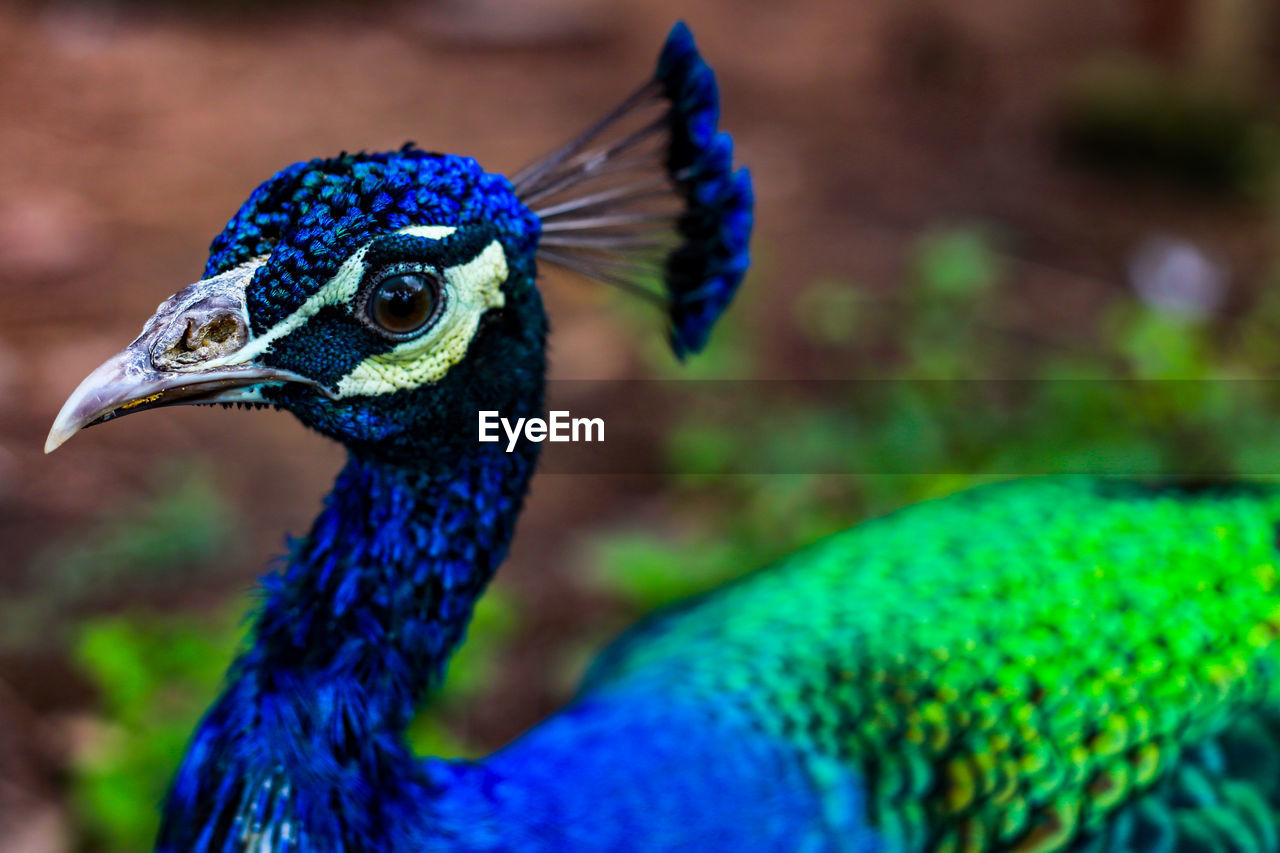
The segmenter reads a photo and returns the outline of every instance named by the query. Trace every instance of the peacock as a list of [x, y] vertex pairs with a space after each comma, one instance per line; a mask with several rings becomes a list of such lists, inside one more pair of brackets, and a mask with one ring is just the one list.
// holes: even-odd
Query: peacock
[[483, 170], [474, 160], [413, 147], [298, 162], [258, 186], [213, 242], [203, 278], [163, 302], [135, 341], [84, 379], [55, 420], [47, 451], [84, 426], [171, 404], [233, 404], [284, 409], [346, 447], [349, 457], [313, 526], [263, 584], [251, 636], [192, 738], [165, 801], [157, 849], [166, 853], [415, 853], [463, 851], [1255, 851], [1280, 850], [1280, 491], [1261, 485], [1159, 486], [1086, 478], [1042, 478], [989, 485], [901, 510], [828, 538], [717, 590], [648, 617], [600, 654], [568, 706], [485, 760], [419, 758], [402, 738], [419, 699], [441, 681], [479, 597], [505, 555], [541, 445], [525, 436], [513, 447], [477, 441], [477, 411], [497, 411], [512, 419], [542, 414], [547, 321], [535, 281], [540, 261], [625, 288], [660, 306], [675, 355], [697, 353], [746, 272], [753, 206], [751, 182], [718, 124], [717, 82], [683, 23], [669, 33], [652, 79], [577, 138], [509, 179]]

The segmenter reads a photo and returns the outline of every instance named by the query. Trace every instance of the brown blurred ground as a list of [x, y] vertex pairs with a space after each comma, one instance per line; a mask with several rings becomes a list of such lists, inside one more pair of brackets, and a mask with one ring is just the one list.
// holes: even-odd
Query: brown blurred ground
[[[340, 451], [279, 414], [174, 409], [88, 432], [48, 459], [39, 453], [44, 433], [66, 393], [99, 361], [132, 338], [156, 302], [199, 275], [208, 242], [255, 184], [289, 162], [342, 150], [390, 148], [411, 139], [428, 148], [472, 154], [489, 168], [509, 172], [574, 132], [642, 79], [671, 21], [686, 17], [720, 76], [726, 126], [734, 132], [740, 159], [753, 167], [758, 196], [757, 271], [738, 304], [777, 378], [876, 374], [876, 364], [827, 364], [780, 321], [799, 287], [821, 277], [892, 295], [912, 236], [938, 222], [979, 221], [1000, 227], [1011, 255], [1025, 328], [1070, 339], [1122, 279], [1128, 252], [1149, 233], [1174, 232], [1207, 247], [1240, 279], [1255, 279], [1274, 259], [1267, 211], [1249, 203], [1214, 200], [1162, 184], [1118, 184], [1063, 166], [1049, 137], [1052, 108], [1066, 78], [1091, 57], [1169, 40], [1135, 3], [980, 0], [930, 3], [899, 0], [675, 3], [668, 0], [525, 4], [433, 4], [284, 6], [267, 14], [232, 8], [181, 15], [179, 6], [25, 5], [0, 12], [0, 239], [0, 589], [17, 596], [33, 584], [21, 571], [48, 542], [75, 535], [106, 508], [145, 493], [163, 459], [194, 454], [217, 461], [217, 479], [251, 523], [243, 561], [210, 587], [187, 591], [194, 605], [247, 586], [281, 545], [282, 531], [302, 532], [341, 459]], [[564, 577], [589, 531], [620, 518], [662, 518], [660, 480], [553, 476], [537, 480], [503, 581], [529, 611], [528, 636], [497, 699], [473, 723], [493, 743], [509, 738], [554, 705], [541, 677], [558, 635], [592, 631], [590, 610]], [[29, 815], [22, 828], [40, 838], [57, 807], [56, 758], [30, 745], [45, 716], [88, 701], [52, 647], [0, 658], [0, 839], [6, 806]], [[595, 286], [554, 277], [545, 285], [554, 326], [554, 375], [601, 378], [640, 375], [636, 342], [621, 334]], [[146, 598], [143, 588], [115, 596]]]

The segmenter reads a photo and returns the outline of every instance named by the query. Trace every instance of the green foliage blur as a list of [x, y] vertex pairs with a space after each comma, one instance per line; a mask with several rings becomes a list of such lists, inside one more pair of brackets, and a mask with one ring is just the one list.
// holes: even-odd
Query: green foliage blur
[[124, 590], [143, 587], [155, 594], [176, 593], [215, 570], [219, 562], [237, 558], [240, 525], [236, 515], [210, 478], [210, 470], [192, 459], [161, 466], [149, 485], [151, 496], [136, 504], [106, 510], [89, 528], [38, 553], [25, 568], [25, 589], [0, 603], [0, 648], [13, 649], [63, 639], [77, 611], [92, 603], [114, 600]]
[[220, 562], [236, 556], [241, 524], [204, 465], [188, 461], [161, 466], [144, 499], [109, 510], [69, 545], [54, 545], [33, 559], [27, 575], [42, 581], [27, 594], [5, 603], [2, 642], [8, 648], [69, 640], [75, 662], [98, 693], [99, 713], [81, 726], [71, 758], [71, 801], [81, 850], [130, 851], [150, 848], [155, 836], [158, 804], [194, 724], [210, 702], [243, 632], [239, 629], [241, 607], [228, 607], [216, 613], [131, 612], [76, 618], [89, 604], [113, 600], [112, 591], [144, 588], [164, 598], [210, 576]]
[[93, 726], [91, 739], [74, 757], [72, 802], [85, 849], [116, 852], [150, 849], [158, 829], [158, 805], [196, 723], [213, 699], [244, 631], [240, 630], [240, 605], [216, 614], [181, 614], [140, 613], [92, 619], [83, 626], [76, 650], [76, 660], [100, 692], [101, 716]]

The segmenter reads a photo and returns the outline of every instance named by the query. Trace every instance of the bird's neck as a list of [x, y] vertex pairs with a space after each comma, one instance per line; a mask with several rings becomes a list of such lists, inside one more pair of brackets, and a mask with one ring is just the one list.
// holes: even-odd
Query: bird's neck
[[255, 644], [242, 666], [264, 689], [274, 684], [314, 682], [328, 690], [349, 685], [364, 697], [366, 721], [397, 731], [407, 724], [420, 695], [441, 678], [446, 661], [462, 640], [475, 603], [506, 553], [534, 462], [532, 449], [509, 454], [495, 450], [470, 455], [450, 468], [437, 470], [350, 457], [309, 534], [295, 545], [287, 567], [265, 580], [267, 596], [257, 621]]
[[[400, 738], [419, 698], [441, 675], [449, 656], [462, 639], [476, 599], [504, 557], [535, 461], [536, 445], [527, 445], [508, 455], [492, 444], [445, 469], [386, 463], [352, 455], [307, 537], [295, 543], [285, 568], [265, 579], [265, 600], [256, 621], [253, 643], [234, 664], [225, 690], [203, 721], [171, 788], [159, 850], [236, 849], [231, 839], [307, 830], [318, 843], [365, 838], [376, 832], [380, 808], [389, 808], [413, 789], [416, 763]], [[245, 835], [265, 813], [275, 815], [253, 834]]]

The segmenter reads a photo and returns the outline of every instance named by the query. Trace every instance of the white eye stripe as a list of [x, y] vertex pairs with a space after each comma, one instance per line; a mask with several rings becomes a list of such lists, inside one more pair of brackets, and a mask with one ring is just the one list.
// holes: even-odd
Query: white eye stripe
[[410, 226], [393, 233], [421, 237], [434, 240], [440, 240], [450, 236], [458, 230], [453, 226], [422, 225], [420, 226]]
[[444, 269], [441, 273], [448, 291], [443, 314], [422, 336], [400, 344], [389, 351], [368, 357], [353, 368], [338, 384], [336, 397], [384, 395], [438, 381], [465, 356], [484, 312], [505, 305], [505, 296], [501, 288], [509, 273], [504, 250], [498, 240], [493, 240], [477, 257], [466, 263]]
[[[240, 350], [223, 358], [208, 362], [205, 367], [211, 368], [233, 363], [240, 364], [257, 358], [270, 349], [276, 342], [301, 328], [324, 307], [348, 303], [355, 297], [366, 271], [364, 260], [373, 242], [362, 246], [343, 263], [332, 278], [290, 315], [267, 330], [263, 335], [253, 338]], [[458, 228], [451, 226], [422, 225], [408, 227], [393, 233], [420, 237], [435, 240], [441, 240], [455, 233]]]

